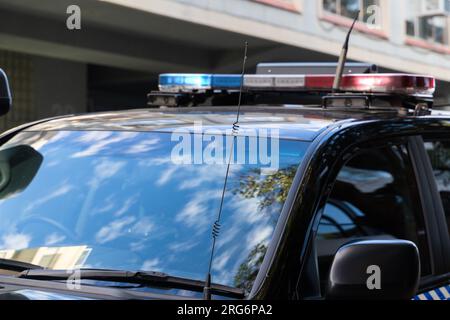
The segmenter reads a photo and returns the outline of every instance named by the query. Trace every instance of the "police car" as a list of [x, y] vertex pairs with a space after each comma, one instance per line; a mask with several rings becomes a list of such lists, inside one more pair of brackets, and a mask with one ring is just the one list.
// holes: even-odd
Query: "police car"
[[[62, 116], [29, 123], [3, 133], [0, 137], [0, 299], [298, 299], [302, 300], [343, 299], [392, 299], [443, 300], [450, 298], [450, 113], [433, 108], [434, 79], [428, 76], [377, 73], [375, 65], [346, 64], [340, 77], [339, 90], [334, 90], [336, 64], [295, 64], [259, 64], [256, 74], [234, 75], [191, 74], [164, 74], [160, 76], [160, 90], [149, 93], [149, 109]], [[6, 77], [2, 71], [0, 85], [0, 108], [3, 114], [9, 110], [11, 98]]]

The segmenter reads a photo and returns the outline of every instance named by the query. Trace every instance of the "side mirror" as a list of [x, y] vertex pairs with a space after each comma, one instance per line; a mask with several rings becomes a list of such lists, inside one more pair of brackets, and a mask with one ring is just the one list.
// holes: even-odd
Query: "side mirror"
[[38, 171], [43, 161], [43, 156], [31, 147], [26, 145], [19, 145], [6, 149], [0, 150], [0, 200], [13, 196], [13, 195], [22, 191], [27, 188], [34, 178]]
[[12, 99], [10, 90], [9, 86], [9, 82], [7, 77], [5, 73], [1, 68], [0, 70], [0, 116], [7, 114], [10, 111], [12, 103]]
[[347, 244], [338, 249], [330, 269], [326, 298], [333, 299], [412, 299], [417, 292], [420, 276], [420, 266], [419, 253], [415, 244], [409, 241], [399, 240], [375, 240], [373, 241], [363, 241]]

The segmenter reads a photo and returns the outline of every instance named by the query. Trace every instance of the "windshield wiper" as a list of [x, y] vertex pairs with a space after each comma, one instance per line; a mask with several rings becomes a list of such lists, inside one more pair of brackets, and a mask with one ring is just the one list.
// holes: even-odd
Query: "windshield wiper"
[[[82, 280], [92, 280], [112, 282], [136, 284], [154, 287], [171, 289], [172, 288], [181, 289], [199, 292], [202, 292], [205, 285], [203, 281], [194, 280], [186, 278], [176, 277], [160, 272], [146, 271], [129, 271], [117, 270], [95, 269], [61, 270], [39, 269], [31, 269], [23, 271], [17, 276], [21, 278], [40, 280], [65, 280], [74, 279], [75, 276]], [[218, 284], [211, 284], [211, 293], [214, 294], [231, 298], [241, 299], [245, 297], [245, 292], [241, 289]]]
[[0, 258], [0, 270], [7, 270], [12, 271], [21, 272], [25, 270], [35, 270], [44, 269], [41, 266], [25, 262], [10, 259], [6, 259]]

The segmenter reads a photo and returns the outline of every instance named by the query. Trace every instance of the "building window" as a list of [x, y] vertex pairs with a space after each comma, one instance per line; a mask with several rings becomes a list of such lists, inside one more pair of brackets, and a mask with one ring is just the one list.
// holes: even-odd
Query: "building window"
[[449, 46], [449, 17], [445, 16], [419, 16], [414, 20], [410, 20], [406, 22], [407, 36], [414, 37], [428, 42], [432, 44], [443, 45]]
[[410, 44], [417, 45], [432, 49], [436, 46], [447, 47], [450, 45], [450, 0], [413, 0], [408, 7], [408, 17], [406, 23], [406, 34], [409, 39], [417, 40], [423, 43], [410, 41]]
[[354, 19], [358, 11], [360, 11], [358, 19], [361, 23], [368, 25], [372, 28], [377, 29], [382, 29], [382, 17], [381, 12], [382, 0], [323, 0], [323, 11], [327, 14], [331, 14], [350, 19]]

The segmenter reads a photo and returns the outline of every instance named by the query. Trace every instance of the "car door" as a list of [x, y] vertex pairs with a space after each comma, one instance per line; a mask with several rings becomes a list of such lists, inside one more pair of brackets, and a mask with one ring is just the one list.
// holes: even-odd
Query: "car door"
[[335, 253], [343, 245], [351, 242], [363, 240], [390, 240], [399, 239], [413, 241], [419, 249], [421, 265], [421, 282], [418, 294], [426, 291], [439, 275], [436, 271], [435, 252], [431, 251], [436, 242], [436, 235], [429, 220], [434, 221], [434, 209], [429, 208], [422, 194], [425, 190], [422, 185], [421, 177], [417, 175], [416, 153], [418, 136], [400, 139], [380, 141], [361, 146], [360, 150], [351, 156], [340, 169], [327, 203], [321, 214], [320, 221], [317, 228], [313, 253], [315, 257], [320, 285], [321, 297], [325, 296], [329, 270]]

